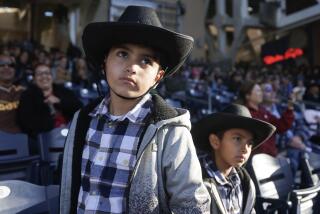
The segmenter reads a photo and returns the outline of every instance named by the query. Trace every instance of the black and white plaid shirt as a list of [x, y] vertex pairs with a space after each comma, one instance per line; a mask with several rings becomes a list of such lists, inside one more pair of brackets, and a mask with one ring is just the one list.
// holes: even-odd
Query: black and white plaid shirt
[[243, 194], [241, 184], [241, 179], [234, 167], [226, 179], [223, 174], [218, 170], [212, 158], [209, 154], [200, 154], [199, 157], [201, 163], [210, 177], [214, 179], [221, 199], [223, 203], [225, 210], [230, 214], [240, 214], [241, 212], [243, 198]]
[[151, 111], [152, 102], [150, 94], [146, 94], [143, 98], [133, 109], [126, 114], [119, 117], [108, 114], [108, 106], [109, 100], [105, 98], [90, 114], [92, 118], [90, 124], [86, 137], [86, 143], [83, 151], [81, 167], [81, 185], [78, 200], [78, 213], [126, 213], [126, 191], [129, 183], [128, 183], [136, 162], [136, 155], [140, 136], [145, 126], [145, 121]]

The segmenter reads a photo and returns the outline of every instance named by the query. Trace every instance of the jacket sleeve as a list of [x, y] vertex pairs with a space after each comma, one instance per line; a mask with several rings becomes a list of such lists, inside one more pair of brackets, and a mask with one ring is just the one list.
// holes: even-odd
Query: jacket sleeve
[[31, 136], [34, 137], [39, 133], [44, 131], [48, 131], [54, 128], [54, 123], [53, 119], [50, 114], [49, 110], [46, 106], [42, 104], [42, 97], [37, 96], [37, 94], [30, 93], [29, 91], [26, 91], [21, 94], [20, 101], [17, 112], [17, 119], [20, 126], [23, 132], [27, 133]]
[[201, 169], [199, 161], [197, 157], [196, 152], [190, 132], [186, 127], [177, 127], [173, 128], [170, 128], [166, 136], [166, 141], [164, 149], [162, 167], [163, 165], [163, 172], [165, 176], [165, 186], [168, 196], [169, 209], [174, 213], [181, 213], [185, 214], [190, 213], [210, 213], [210, 203], [211, 201], [210, 196], [203, 182]]
[[61, 111], [68, 121], [70, 121], [72, 118], [75, 112], [81, 108], [82, 107], [82, 103], [81, 102], [76, 96], [73, 92], [67, 89], [60, 89], [57, 94], [60, 100], [60, 103], [55, 105], [56, 108]]

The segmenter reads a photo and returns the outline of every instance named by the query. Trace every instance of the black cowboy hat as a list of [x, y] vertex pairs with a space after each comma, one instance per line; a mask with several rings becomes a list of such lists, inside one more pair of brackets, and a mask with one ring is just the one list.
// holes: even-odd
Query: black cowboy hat
[[205, 151], [211, 150], [210, 144], [208, 138], [211, 133], [217, 134], [224, 131], [234, 128], [239, 128], [247, 130], [251, 132], [254, 136], [253, 149], [260, 145], [264, 142], [273, 134], [276, 129], [272, 124], [257, 119], [253, 119], [249, 111], [245, 106], [236, 104], [231, 104], [222, 111], [218, 113], [214, 113], [204, 118], [199, 121], [192, 127], [191, 131], [195, 146], [198, 149]]
[[192, 50], [193, 44], [193, 38], [189, 36], [169, 30], [163, 27], [154, 9], [141, 6], [128, 6], [120, 17], [117, 22], [102, 22], [90, 23], [85, 27], [82, 38], [84, 51], [88, 60], [89, 61], [97, 66], [102, 65], [105, 55], [112, 46], [116, 44], [129, 43], [141, 44], [153, 48], [160, 53], [163, 57], [160, 56], [160, 63], [163, 69], [166, 69], [165, 76], [172, 74], [178, 70]]

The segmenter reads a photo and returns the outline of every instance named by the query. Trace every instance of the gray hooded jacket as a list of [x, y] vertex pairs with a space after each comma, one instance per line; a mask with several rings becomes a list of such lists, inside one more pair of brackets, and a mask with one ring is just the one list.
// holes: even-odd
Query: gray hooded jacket
[[[127, 197], [128, 196], [127, 213], [181, 213], [185, 214], [190, 213], [210, 213], [210, 197], [208, 192], [202, 181], [202, 174], [200, 164], [197, 158], [191, 135], [189, 131], [191, 126], [189, 111], [181, 109], [175, 109], [167, 105], [163, 99], [157, 95], [153, 95], [152, 98], [154, 103], [153, 114], [150, 124], [142, 135], [137, 157], [137, 162], [130, 180]], [[81, 160], [86, 131], [88, 128], [90, 120], [88, 113], [96, 106], [98, 102], [88, 106], [76, 113], [73, 119], [66, 142], [63, 159], [62, 178], [61, 177], [60, 214], [67, 214], [76, 212], [79, 190], [81, 183], [80, 169], [81, 167]]]

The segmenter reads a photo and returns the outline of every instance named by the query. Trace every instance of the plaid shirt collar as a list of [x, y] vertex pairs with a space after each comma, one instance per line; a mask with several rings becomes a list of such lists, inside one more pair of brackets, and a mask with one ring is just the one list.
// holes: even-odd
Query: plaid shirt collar
[[[123, 121], [127, 118], [130, 121], [134, 123], [141, 122], [145, 119], [145, 115], [141, 115], [140, 113], [142, 105], [145, 108], [150, 106], [144, 106], [148, 100], [149, 101], [151, 99], [151, 95], [150, 94], [146, 94], [133, 109], [128, 112], [115, 120], [119, 121]], [[105, 97], [100, 103], [89, 115], [89, 116], [93, 117], [106, 116], [108, 120], [112, 120], [109, 111], [108, 107], [110, 102], [110, 97]]]
[[201, 157], [203, 165], [209, 177], [214, 178], [216, 182], [220, 185], [224, 186], [225, 185], [230, 185], [230, 181], [231, 182], [236, 185], [240, 185], [241, 184], [241, 180], [235, 168], [233, 167], [227, 178], [219, 171], [215, 163], [210, 155], [206, 153], [207, 154], [202, 155]]

